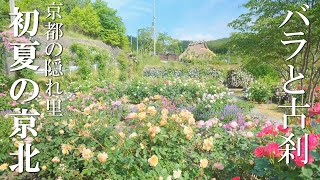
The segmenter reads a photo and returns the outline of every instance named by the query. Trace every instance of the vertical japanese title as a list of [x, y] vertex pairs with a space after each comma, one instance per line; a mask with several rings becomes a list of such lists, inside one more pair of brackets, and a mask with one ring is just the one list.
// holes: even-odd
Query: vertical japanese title
[[[47, 86], [45, 93], [47, 111], [45, 114], [46, 117], [59, 117], [63, 116], [61, 109], [61, 99], [58, 97], [64, 92], [60, 90], [60, 84], [57, 82], [53, 83], [53, 78], [63, 76], [62, 64], [60, 57], [63, 51], [63, 48], [61, 44], [57, 42], [63, 36], [62, 23], [54, 22], [48, 22], [46, 36], [49, 43], [46, 48], [45, 52], [47, 56], [45, 58], [45, 76], [49, 78], [49, 83], [45, 85]], [[39, 11], [35, 9], [33, 12], [20, 12], [18, 7], [14, 7], [14, 11], [9, 15], [15, 17], [10, 26], [14, 32], [14, 37], [20, 37], [26, 35], [27, 33], [30, 38], [30, 43], [12, 43], [9, 45], [14, 46], [14, 63], [10, 67], [10, 71], [13, 72], [25, 69], [29, 69], [35, 71], [39, 71], [39, 66], [33, 65], [33, 63], [36, 58], [36, 47], [40, 45], [39, 41], [33, 40], [35, 35], [37, 34], [39, 22]], [[39, 172], [40, 170], [38, 161], [32, 168], [31, 158], [39, 154], [41, 152], [36, 148], [32, 147], [33, 138], [34, 138], [39, 134], [36, 130], [37, 119], [40, 115], [40, 113], [32, 107], [32, 109], [23, 109], [16, 114], [9, 114], [13, 117], [14, 123], [14, 130], [10, 137], [17, 136], [26, 143], [18, 143], [18, 151], [14, 153], [10, 153], [10, 155], [17, 156], [18, 163], [10, 166], [11, 170], [21, 173], [25, 171], [28, 172]], [[24, 103], [30, 102], [38, 97], [40, 92], [39, 86], [34, 80], [22, 78], [15, 81], [10, 89], [10, 95], [13, 100], [20, 100]], [[47, 14], [46, 19], [50, 19], [55, 22], [57, 18], [61, 19], [60, 10], [61, 4], [57, 4], [54, 2], [47, 6]], [[26, 92], [28, 84], [32, 85], [33, 93]], [[32, 29], [29, 27], [32, 21], [33, 23]], [[54, 85], [56, 88], [54, 92], [53, 91]], [[41, 116], [45, 116], [42, 113]]]
[[[285, 149], [279, 149], [285, 152], [279, 162], [286, 158], [286, 164], [289, 164], [291, 159], [296, 160], [296, 162], [300, 162], [304, 164], [308, 164], [310, 162], [309, 159], [310, 158], [308, 145], [309, 135], [305, 134], [302, 138], [297, 138], [297, 145], [292, 139], [296, 136], [292, 133], [287, 137], [282, 136], [285, 140], [283, 144], [280, 145], [280, 148], [285, 146]], [[297, 108], [309, 108], [310, 106], [308, 103], [303, 106], [297, 106], [296, 103], [297, 98], [293, 97], [291, 99], [291, 106], [278, 106], [281, 107], [288, 108], [292, 108], [292, 114], [288, 115], [284, 114], [284, 123], [283, 125], [284, 129], [288, 129], [288, 122], [289, 118], [295, 117], [299, 117], [301, 120], [301, 128], [305, 130], [306, 121], [305, 123], [306, 117], [303, 113], [297, 116]], [[296, 81], [304, 79], [304, 75], [300, 73], [296, 78], [294, 75], [294, 66], [288, 65], [290, 69], [290, 73], [289, 76], [290, 80], [285, 83], [283, 88], [285, 92], [291, 95], [304, 95], [306, 91], [302, 90], [289, 90], [290, 84]], [[295, 40], [281, 41], [283, 45], [294, 44], [299, 44], [297, 50], [285, 61], [288, 61], [296, 57], [303, 48], [307, 42], [304, 38], [299, 40]], [[297, 12], [288, 11], [287, 16], [284, 21], [279, 28], [284, 27], [290, 20], [294, 14], [298, 14], [306, 26], [311, 25], [308, 19], [305, 15], [300, 12], [296, 11]], [[286, 37], [302, 36], [305, 34], [302, 32], [283, 32]], [[311, 8], [305, 4], [301, 7], [304, 12]]]

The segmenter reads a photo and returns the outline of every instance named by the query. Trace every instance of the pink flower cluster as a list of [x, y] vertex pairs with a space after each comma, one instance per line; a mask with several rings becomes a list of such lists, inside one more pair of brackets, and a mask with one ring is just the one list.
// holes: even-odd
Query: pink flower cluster
[[[312, 151], [317, 148], [317, 147], [319, 144], [320, 134], [310, 134], [308, 138], [308, 152], [309, 150], [308, 157], [308, 162], [307, 164], [311, 164], [314, 160], [313, 156], [311, 154], [310, 156], [310, 151]], [[299, 157], [297, 151], [292, 151], [293, 156], [294, 154], [294, 158], [293, 160], [296, 164], [298, 166], [303, 167], [305, 164], [303, 163], [305, 156], [305, 151], [306, 147], [305, 146], [305, 136], [302, 136], [301, 141], [301, 154]]]
[[[263, 157], [280, 157], [280, 155], [284, 152], [280, 150], [279, 144], [273, 142], [271, 143], [270, 143], [265, 146], [261, 146], [257, 147], [254, 151], [254, 153], [258, 158]], [[303, 167], [305, 164], [303, 163], [305, 156], [305, 140], [304, 135], [301, 139], [301, 154], [302, 155], [298, 156], [297, 150], [291, 152], [294, 158], [292, 159], [295, 163], [298, 166]], [[312, 150], [316, 149], [319, 145], [320, 134], [310, 134], [308, 140], [308, 151], [314, 151]], [[311, 164], [314, 160], [313, 156], [309, 152], [308, 155], [308, 162], [307, 164]]]
[[320, 103], [318, 103], [320, 102], [316, 103], [314, 107], [310, 108], [309, 108], [308, 112], [309, 111], [310, 118], [311, 117], [315, 115], [319, 115], [320, 113]]
[[276, 128], [272, 125], [265, 127], [263, 130], [257, 133], [257, 137], [262, 137], [270, 135], [274, 135], [274, 136], [278, 135], [278, 132]]
[[13, 50], [13, 46], [9, 45], [12, 43], [28, 43], [29, 41], [28, 39], [22, 36], [23, 37], [16, 38], [13, 36], [13, 32], [12, 31], [8, 32], [5, 31], [0, 33], [0, 38], [2, 38], [2, 42], [3, 42], [6, 48], [6, 49], [11, 50]]
[[196, 123], [198, 128], [203, 128], [201, 127], [206, 126], [206, 129], [208, 129], [212, 127], [214, 127], [212, 126], [218, 124], [219, 120], [220, 119], [215, 118], [211, 118], [213, 119], [210, 119], [206, 121], [199, 121]]

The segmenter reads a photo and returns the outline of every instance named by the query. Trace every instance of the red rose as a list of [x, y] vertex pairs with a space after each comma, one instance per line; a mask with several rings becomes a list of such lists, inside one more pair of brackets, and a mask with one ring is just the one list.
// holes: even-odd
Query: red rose
[[240, 180], [240, 176], [236, 176], [236, 177], [231, 178], [231, 180]]
[[281, 153], [279, 149], [279, 145], [277, 143], [273, 142], [271, 144], [270, 142], [267, 146], [266, 144], [265, 151], [265, 155], [268, 156], [274, 157], [278, 157], [282, 154]]
[[[318, 146], [319, 142], [319, 138], [317, 134], [310, 134], [308, 137], [308, 150], [312, 151], [313, 150]], [[301, 141], [301, 145], [303, 150], [305, 147], [305, 136], [302, 136]]]
[[265, 152], [265, 147], [264, 146], [260, 146], [258, 147], [254, 150], [254, 154], [258, 157], [259, 157], [259, 158], [264, 156]]
[[278, 130], [284, 133], [289, 133], [287, 132], [291, 131], [291, 129], [287, 127], [286, 129], [281, 125], [280, 124], [277, 128]]
[[[303, 151], [301, 154], [301, 156], [299, 156], [297, 155], [297, 151], [293, 151], [292, 154], [294, 155], [294, 159], [293, 160], [296, 164], [297, 166], [302, 167], [306, 165], [305, 163], [304, 165], [305, 155]], [[308, 160], [307, 164], [310, 164], [314, 162], [314, 159], [312, 155], [308, 154]]]

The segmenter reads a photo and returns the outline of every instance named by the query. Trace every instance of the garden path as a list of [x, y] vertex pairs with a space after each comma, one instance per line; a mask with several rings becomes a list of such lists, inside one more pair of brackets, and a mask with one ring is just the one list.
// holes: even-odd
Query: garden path
[[[282, 112], [278, 105], [274, 104], [261, 104], [255, 103], [255, 107], [252, 109], [251, 114], [257, 116], [265, 117], [265, 119], [270, 120], [276, 122], [282, 122], [284, 112]], [[231, 92], [233, 92], [231, 96], [232, 96], [234, 100], [244, 100], [242, 94], [242, 89], [231, 89]]]

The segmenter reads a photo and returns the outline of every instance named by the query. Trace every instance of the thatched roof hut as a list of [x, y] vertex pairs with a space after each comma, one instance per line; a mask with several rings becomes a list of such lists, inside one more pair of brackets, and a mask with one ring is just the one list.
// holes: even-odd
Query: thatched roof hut
[[206, 43], [207, 42], [193, 42], [188, 45], [188, 47], [179, 57], [180, 60], [208, 60], [212, 59], [217, 55], [211, 51], [208, 47]]

